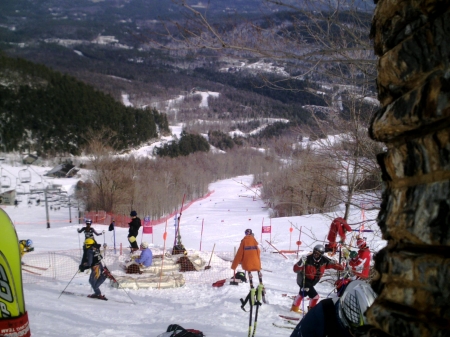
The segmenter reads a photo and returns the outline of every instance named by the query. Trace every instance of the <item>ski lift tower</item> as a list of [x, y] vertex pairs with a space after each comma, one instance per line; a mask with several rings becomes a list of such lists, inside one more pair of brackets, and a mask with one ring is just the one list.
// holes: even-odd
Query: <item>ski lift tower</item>
[[59, 188], [53, 188], [48, 186], [44, 188], [32, 189], [30, 187], [30, 193], [44, 193], [45, 207], [46, 211], [47, 229], [51, 228], [50, 227], [49, 215], [48, 208], [48, 200], [47, 193], [61, 193], [61, 189]]

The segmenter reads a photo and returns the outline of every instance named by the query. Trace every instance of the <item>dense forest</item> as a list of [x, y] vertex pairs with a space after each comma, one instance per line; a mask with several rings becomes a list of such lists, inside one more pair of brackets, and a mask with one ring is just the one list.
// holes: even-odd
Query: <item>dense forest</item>
[[88, 130], [97, 131], [105, 129], [110, 131], [110, 139], [116, 150], [120, 150], [135, 146], [169, 132], [167, 117], [154, 109], [138, 109], [126, 107], [109, 96], [74, 78], [51, 70], [44, 66], [35, 64], [19, 58], [10, 58], [0, 53], [0, 73], [3, 85], [0, 85], [0, 129], [3, 136], [3, 144], [6, 151], [23, 150], [35, 152], [39, 155], [79, 154], [88, 141]]

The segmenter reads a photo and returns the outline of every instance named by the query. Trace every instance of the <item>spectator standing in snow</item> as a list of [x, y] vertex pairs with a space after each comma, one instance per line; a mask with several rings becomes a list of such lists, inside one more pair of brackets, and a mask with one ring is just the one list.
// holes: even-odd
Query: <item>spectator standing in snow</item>
[[101, 245], [96, 243], [91, 237], [85, 240], [86, 253], [83, 257], [82, 263], [79, 265], [79, 270], [83, 272], [84, 270], [91, 269], [91, 273], [89, 278], [89, 282], [95, 293], [87, 297], [102, 299], [106, 299], [104, 295], [101, 294], [100, 287], [106, 279], [104, 272], [104, 268], [101, 262], [103, 258], [100, 253], [100, 249]]
[[304, 258], [301, 259], [294, 265], [293, 270], [297, 275], [297, 283], [300, 288], [299, 293], [294, 300], [290, 310], [301, 314], [300, 305], [304, 297], [308, 296], [310, 299], [310, 303], [309, 308], [313, 308], [318, 302], [320, 297], [314, 287], [322, 277], [326, 269], [344, 270], [344, 267], [335, 261], [324, 256], [325, 250], [323, 245], [316, 245], [313, 250], [313, 253]]
[[251, 229], [245, 229], [245, 237], [241, 241], [239, 248], [233, 261], [231, 267], [233, 270], [235, 276], [236, 272], [235, 271], [239, 264], [241, 264], [242, 269], [247, 272], [251, 289], [254, 289], [253, 285], [252, 276], [251, 272], [257, 270], [260, 284], [259, 286], [263, 289], [262, 291], [264, 292], [264, 288], [262, 282], [261, 266], [260, 251], [258, 243], [254, 237], [253, 233]]
[[325, 246], [325, 252], [335, 252], [336, 250], [337, 244], [336, 239], [339, 234], [340, 240], [340, 242], [344, 243], [346, 238], [346, 232], [351, 232], [352, 230], [345, 219], [340, 217], [336, 218], [335, 218], [331, 224], [327, 239], [329, 242]]
[[369, 278], [370, 270], [371, 253], [369, 248], [364, 238], [357, 238], [356, 244], [359, 250], [356, 254], [355, 250], [350, 252], [350, 256], [351, 260], [349, 261], [349, 265], [353, 273], [358, 279], [362, 279], [364, 280]]
[[328, 336], [341, 337], [351, 337], [356, 335], [356, 333], [367, 330], [367, 321], [364, 315], [366, 311], [374, 302], [376, 295], [368, 284], [362, 281], [352, 281], [347, 287], [341, 297], [331, 298], [323, 300], [308, 312], [295, 328], [290, 337], [324, 337]]
[[135, 251], [139, 249], [137, 242], [136, 242], [140, 227], [141, 227], [141, 222], [140, 218], [137, 217], [137, 212], [133, 210], [134, 211], [130, 211], [131, 221], [132, 222], [128, 223], [129, 227], [129, 230], [128, 239], [130, 243], [132, 252], [133, 251]]
[[258, 247], [258, 243], [252, 234], [252, 230], [248, 228], [245, 232], [245, 237], [241, 241], [240, 246], [232, 263], [231, 268], [235, 271], [238, 265], [241, 264], [243, 270], [250, 272], [253, 271], [260, 271], [261, 269], [260, 249]]

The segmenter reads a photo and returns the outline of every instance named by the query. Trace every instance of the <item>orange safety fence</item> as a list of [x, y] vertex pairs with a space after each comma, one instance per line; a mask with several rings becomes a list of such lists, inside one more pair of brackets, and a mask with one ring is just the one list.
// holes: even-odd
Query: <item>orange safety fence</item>
[[[100, 224], [107, 225], [111, 224], [112, 220], [116, 221], [114, 226], [127, 228], [128, 224], [131, 220], [130, 216], [126, 214], [122, 214], [108, 213], [104, 211], [92, 211], [84, 213], [84, 218], [92, 220], [94, 224]], [[162, 224], [171, 219], [174, 218], [177, 213], [180, 213], [180, 211], [175, 211], [165, 216], [157, 219], [150, 220], [148, 226], [153, 226]], [[183, 206], [181, 213], [190, 207], [194, 203], [207, 198], [211, 196], [215, 191], [213, 190], [201, 198], [191, 201], [187, 204]], [[144, 216], [139, 216], [141, 219], [141, 225], [145, 224], [144, 223]]]

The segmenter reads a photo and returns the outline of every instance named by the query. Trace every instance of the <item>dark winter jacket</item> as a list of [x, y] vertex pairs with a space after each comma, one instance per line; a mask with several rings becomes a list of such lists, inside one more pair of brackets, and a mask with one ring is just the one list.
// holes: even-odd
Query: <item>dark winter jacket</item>
[[[297, 274], [297, 284], [301, 287], [303, 287], [303, 280], [305, 277], [305, 288], [313, 287], [317, 284], [323, 275], [325, 270], [327, 269], [344, 270], [344, 267], [335, 261], [323, 256], [319, 259], [320, 260], [316, 262], [312, 254], [307, 256], [305, 263], [306, 267], [303, 264], [303, 260], [301, 260], [296, 264], [294, 265], [293, 269]], [[306, 275], [303, 274], [306, 269]]]
[[83, 255], [82, 261], [79, 267], [80, 271], [83, 271], [101, 263], [101, 261], [103, 258], [100, 252], [100, 249], [101, 245], [99, 244], [93, 244], [90, 248], [86, 249], [85, 253]]
[[128, 225], [129, 225], [129, 232], [128, 237], [134, 236], [135, 238], [138, 236], [139, 230], [141, 226], [141, 222], [140, 218], [136, 217], [134, 217]]
[[352, 336], [344, 326], [339, 318], [339, 300], [335, 304], [332, 299], [326, 299], [321, 301], [315, 306], [309, 310], [305, 316], [296, 327], [290, 336], [291, 337], [350, 337]]

